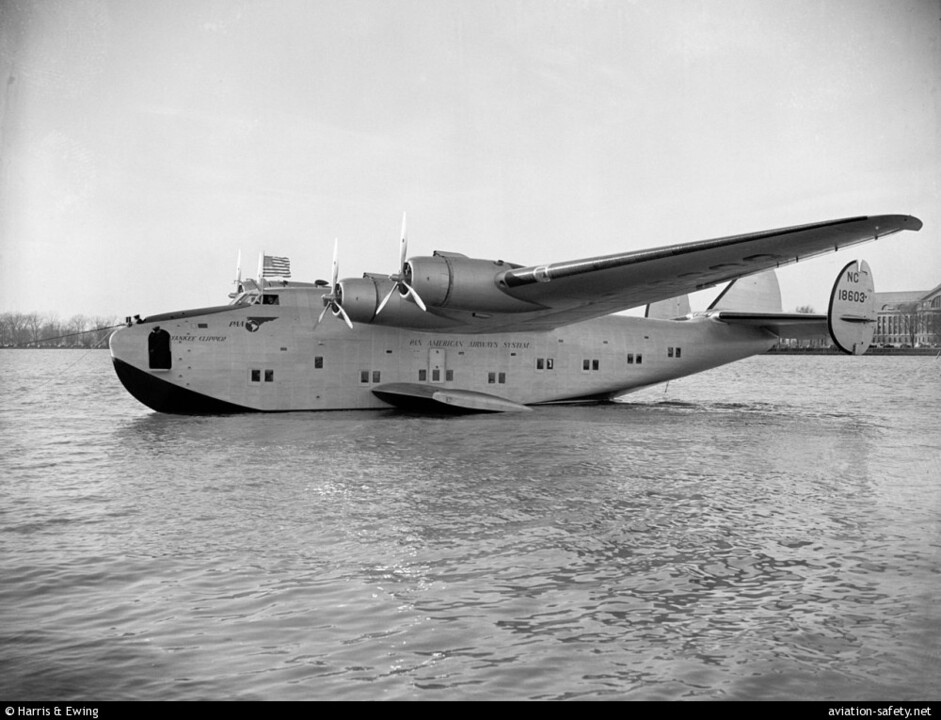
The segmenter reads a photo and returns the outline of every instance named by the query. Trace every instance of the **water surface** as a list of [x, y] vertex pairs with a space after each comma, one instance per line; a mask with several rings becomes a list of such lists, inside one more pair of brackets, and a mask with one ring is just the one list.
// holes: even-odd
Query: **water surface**
[[0, 351], [0, 577], [0, 696], [39, 699], [147, 700], [240, 699], [924, 699], [936, 696], [941, 667], [939, 438], [941, 434], [941, 362], [929, 357], [761, 356], [627, 397], [616, 406], [542, 408], [524, 416], [412, 417], [384, 411], [195, 417], [157, 415], [125, 394], [111, 370], [107, 351]]

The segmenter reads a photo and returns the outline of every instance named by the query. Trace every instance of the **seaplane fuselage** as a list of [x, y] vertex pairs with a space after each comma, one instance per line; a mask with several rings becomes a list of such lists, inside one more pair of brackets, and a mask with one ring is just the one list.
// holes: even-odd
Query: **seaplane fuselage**
[[[331, 282], [268, 281], [265, 270], [289, 274], [289, 259], [263, 256], [258, 281], [236, 279], [239, 289], [229, 305], [138, 318], [112, 334], [110, 345], [117, 374], [131, 394], [154, 410], [177, 413], [310, 411], [399, 407], [439, 411], [515, 411], [546, 403], [601, 401], [766, 351], [780, 338], [829, 333], [835, 346], [850, 354], [863, 354], [872, 340], [875, 316], [872, 275], [865, 261], [846, 264], [834, 283], [827, 315], [784, 314], [774, 269], [816, 255], [922, 226], [917, 218], [901, 215], [858, 217], [558, 263], [524, 266], [447, 252], [407, 259], [404, 218], [397, 273], [340, 279], [335, 245]], [[729, 283], [705, 313], [690, 313], [687, 293]], [[617, 314], [646, 305], [645, 318]]]
[[178, 413], [360, 409], [389, 407], [389, 395], [383, 399], [382, 389], [399, 383], [499, 397], [521, 406], [544, 403], [607, 400], [636, 389], [694, 373], [768, 350], [777, 338], [764, 330], [723, 324], [705, 316], [676, 321], [612, 315], [548, 331], [493, 333], [430, 332], [357, 324], [351, 329], [335, 319], [317, 324], [324, 290], [288, 287], [263, 293], [268, 303], [241, 304], [155, 316], [117, 330], [110, 341], [113, 358], [120, 380], [138, 400], [158, 411]]

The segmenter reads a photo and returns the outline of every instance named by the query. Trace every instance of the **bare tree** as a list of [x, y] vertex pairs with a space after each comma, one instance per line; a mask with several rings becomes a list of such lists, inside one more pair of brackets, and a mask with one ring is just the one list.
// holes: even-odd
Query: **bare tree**
[[39, 313], [20, 313], [6, 312], [0, 314], [0, 347], [60, 347], [83, 348], [103, 347], [113, 328], [117, 326], [116, 318], [99, 316], [91, 318], [80, 315], [74, 316], [70, 320], [63, 322], [53, 315], [43, 315]]

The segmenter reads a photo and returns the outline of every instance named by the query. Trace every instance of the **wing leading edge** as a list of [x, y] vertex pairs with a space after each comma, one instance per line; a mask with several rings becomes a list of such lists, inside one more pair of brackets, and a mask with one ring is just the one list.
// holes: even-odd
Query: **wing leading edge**
[[509, 269], [497, 276], [497, 285], [507, 294], [517, 299], [543, 306], [544, 310], [525, 317], [506, 317], [491, 323], [493, 329], [542, 329], [561, 326], [701, 290], [741, 277], [778, 267], [906, 230], [919, 231], [923, 223], [916, 217], [904, 215], [882, 215], [850, 218], [573, 261]]

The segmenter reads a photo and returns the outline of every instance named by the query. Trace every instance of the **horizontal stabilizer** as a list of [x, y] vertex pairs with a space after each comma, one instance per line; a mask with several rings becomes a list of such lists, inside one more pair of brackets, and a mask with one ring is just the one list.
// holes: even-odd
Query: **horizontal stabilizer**
[[799, 313], [757, 313], [721, 311], [712, 316], [716, 319], [728, 324], [763, 328], [780, 337], [799, 339], [804, 339], [827, 334], [828, 328], [828, 320], [826, 315]]
[[478, 392], [448, 388], [416, 383], [390, 383], [375, 387], [372, 391], [376, 397], [394, 406], [413, 411], [430, 412], [466, 413], [471, 412], [508, 412], [531, 411], [529, 407], [501, 397]]

